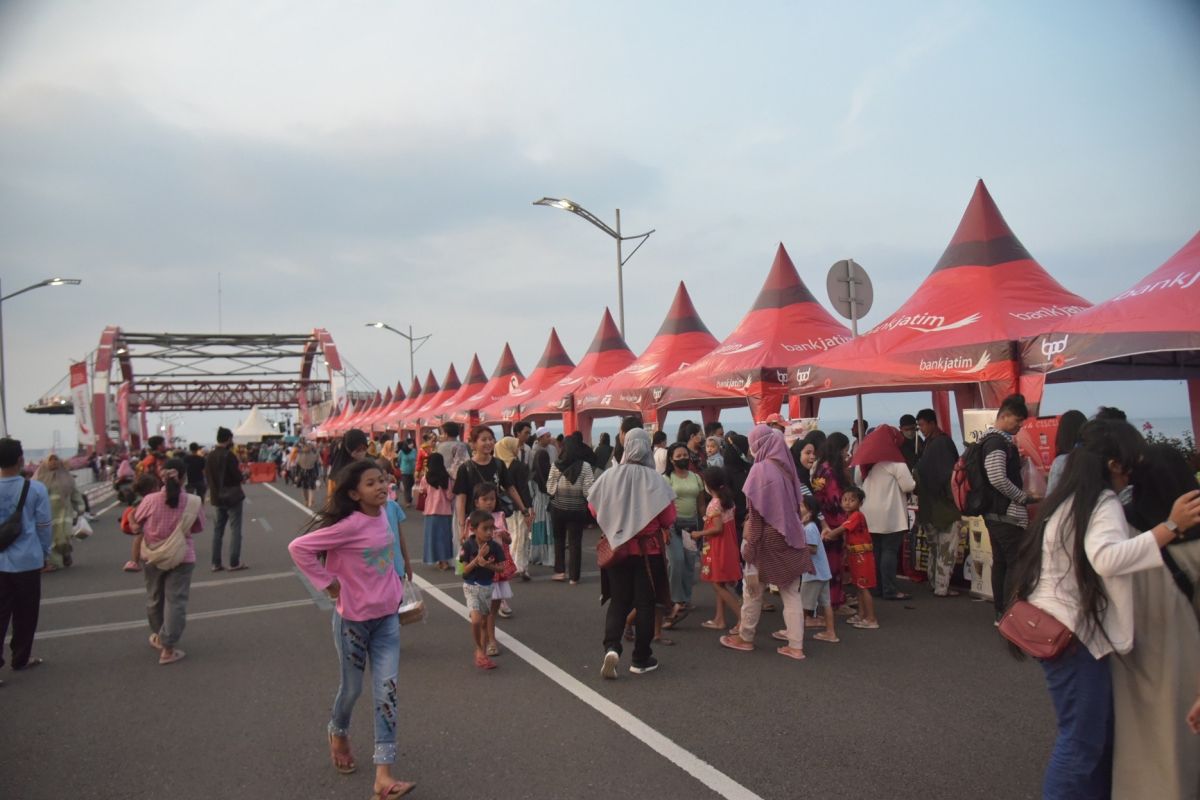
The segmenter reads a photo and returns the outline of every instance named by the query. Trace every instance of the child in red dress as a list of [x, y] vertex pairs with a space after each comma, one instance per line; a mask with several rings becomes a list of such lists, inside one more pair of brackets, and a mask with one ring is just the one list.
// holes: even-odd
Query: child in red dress
[[742, 577], [736, 532], [734, 501], [723, 469], [719, 467], [707, 467], [702, 475], [708, 494], [713, 498], [706, 509], [703, 529], [691, 532], [691, 536], [701, 545], [701, 580], [712, 585], [716, 598], [716, 610], [713, 618], [702, 623], [703, 628], [725, 631], [725, 610], [730, 608], [735, 619], [740, 618], [741, 604], [732, 589]]
[[829, 541], [845, 535], [845, 552], [853, 584], [858, 588], [859, 613], [847, 620], [850, 625], [863, 629], [879, 629], [870, 589], [876, 585], [874, 556], [872, 542], [866, 519], [860, 510], [865, 494], [859, 487], [851, 487], [842, 491], [842, 507], [848, 516], [841, 525], [824, 533], [822, 539]]

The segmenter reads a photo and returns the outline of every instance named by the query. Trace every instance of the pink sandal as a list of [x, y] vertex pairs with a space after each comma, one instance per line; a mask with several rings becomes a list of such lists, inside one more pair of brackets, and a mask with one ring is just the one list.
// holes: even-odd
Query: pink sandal
[[725, 647], [734, 650], [745, 652], [754, 650], [753, 644], [746, 642], [739, 637], [726, 635], [719, 638], [719, 643]]
[[790, 646], [776, 648], [776, 652], [789, 658], [796, 660], [805, 660], [806, 656], [803, 650], [790, 647]]

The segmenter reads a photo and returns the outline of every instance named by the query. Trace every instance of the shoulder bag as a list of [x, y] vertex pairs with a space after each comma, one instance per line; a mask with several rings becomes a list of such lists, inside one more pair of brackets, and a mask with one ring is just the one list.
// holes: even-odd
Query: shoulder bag
[[24, 481], [18, 504], [14, 512], [0, 524], [0, 551], [4, 551], [18, 539], [24, 530], [23, 510], [30, 486], [30, 481], [27, 477]]
[[999, 625], [999, 633], [1025, 654], [1033, 658], [1045, 661], [1052, 661], [1062, 655], [1075, 638], [1072, 632], [1056, 618], [1025, 600], [1016, 600], [1007, 610]]
[[180, 565], [187, 552], [187, 534], [197, 518], [202, 500], [196, 495], [186, 494], [185, 508], [179, 522], [169, 536], [156, 546], [151, 546], [144, 538], [141, 547], [141, 557], [148, 563], [163, 571], [168, 571]]
[[227, 449], [227, 451], [221, 461], [220, 478], [220, 484], [216, 493], [217, 506], [228, 508], [235, 506], [245, 499], [245, 493], [240, 483], [230, 486], [225, 483], [228, 470], [229, 458], [237, 458], [232, 452]]

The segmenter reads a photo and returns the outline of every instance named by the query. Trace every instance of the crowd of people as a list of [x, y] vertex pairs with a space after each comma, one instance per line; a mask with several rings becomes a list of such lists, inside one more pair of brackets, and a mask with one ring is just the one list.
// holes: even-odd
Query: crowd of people
[[[423, 512], [423, 563], [460, 575], [469, 615], [474, 664], [483, 671], [497, 668], [496, 618], [516, 614], [515, 583], [532, 580], [531, 565], [551, 566], [550, 580], [578, 586], [586, 559], [597, 558], [604, 603], [602, 677], [616, 679], [625, 642], [634, 643], [629, 671], [639, 676], [659, 668], [654, 650], [697, 609], [695, 586], [710, 586], [712, 615], [698, 624], [732, 652], [753, 652], [763, 612], [782, 606], [782, 626], [769, 633], [778, 654], [802, 662], [806, 638], [837, 645], [839, 624], [870, 632], [887, 623], [886, 602], [910, 599], [897, 576], [923, 570], [935, 598], [958, 596], [967, 529], [953, 483], [964, 470], [991, 541], [995, 624], [1023, 600], [1069, 628], [1072, 643], [1063, 654], [1040, 661], [1059, 726], [1044, 785], [1047, 797], [1184, 796], [1200, 790], [1200, 600], [1200, 501], [1195, 468], [1176, 449], [1147, 444], [1117, 409], [1063, 414], [1044, 496], [1026, 489], [1016, 436], [1030, 414], [1021, 395], [1004, 399], [992, 425], [962, 453], [930, 408], [874, 428], [860, 420], [849, 435], [812, 430], [788, 443], [778, 414], [744, 434], [684, 421], [671, 442], [663, 431], [647, 432], [637, 416], [624, 419], [613, 442], [605, 433], [592, 448], [579, 433], [564, 436], [523, 422], [499, 440], [488, 426], [465, 431], [452, 422], [415, 440], [377, 441], [354, 429], [333, 445], [266, 445], [253, 457], [274, 461], [312, 509], [325, 479], [326, 503], [289, 549], [300, 571], [335, 600], [334, 639], [342, 674], [328, 727], [331, 760], [341, 773], [356, 769], [346, 730], [370, 663], [375, 713], [375, 796], [399, 797], [413, 786], [393, 776], [400, 606], [413, 570], [401, 529], [406, 507]], [[178, 662], [195, 553], [192, 537], [205, 528], [204, 496], [215, 510], [211, 569], [223, 571], [223, 530], [230, 528], [229, 570], [240, 570], [243, 461], [223, 427], [214, 446], [170, 454], [157, 436], [134, 466], [120, 462], [116, 481], [132, 481], [132, 496], [121, 526], [134, 537], [129, 569], [144, 572], [151, 643], [163, 665]], [[31, 654], [41, 573], [71, 565], [71, 525], [85, 510], [70, 473], [53, 455], [26, 482], [20, 443], [0, 439], [0, 522], [19, 509], [23, 527], [16, 541], [0, 551], [0, 635], [12, 624], [12, 667], [20, 671], [42, 663]], [[601, 535], [595, 555], [584, 553], [584, 530], [595, 524]], [[913, 534], [927, 546], [927, 560], [914, 563]]]

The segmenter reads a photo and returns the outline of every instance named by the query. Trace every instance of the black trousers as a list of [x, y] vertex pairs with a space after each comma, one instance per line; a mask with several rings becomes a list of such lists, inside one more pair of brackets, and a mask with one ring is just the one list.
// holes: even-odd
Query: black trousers
[[[576, 581], [580, 580], [582, 557], [582, 537], [584, 528], [590, 521], [590, 515], [586, 510], [578, 511], [562, 511], [551, 506], [551, 515], [554, 534], [555, 560], [554, 567], [555, 573], [568, 573], [569, 580]], [[567, 568], [565, 550], [570, 541], [569, 568]]]
[[4, 666], [3, 643], [7, 638], [10, 621], [12, 626], [11, 651], [11, 666], [15, 669], [22, 669], [30, 660], [33, 642], [39, 618], [41, 577], [40, 569], [22, 572], [0, 572], [0, 667]]
[[[646, 563], [642, 556], [634, 555], [605, 571], [610, 594], [605, 626], [604, 649], [622, 653], [622, 639], [626, 619], [631, 609], [636, 609], [634, 649], [632, 659], [634, 665], [644, 665], [652, 655], [651, 644], [654, 635], [656, 599], [654, 589], [647, 571]], [[661, 555], [649, 555], [651, 570], [656, 573], [664, 572]]]
[[1009, 604], [1013, 587], [1009, 586], [1007, 580], [1007, 566], [1015, 564], [1027, 530], [1016, 525], [987, 518], [986, 523], [992, 547], [992, 586], [995, 613], [998, 618], [1002, 615]]

